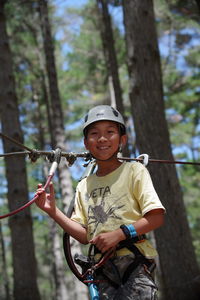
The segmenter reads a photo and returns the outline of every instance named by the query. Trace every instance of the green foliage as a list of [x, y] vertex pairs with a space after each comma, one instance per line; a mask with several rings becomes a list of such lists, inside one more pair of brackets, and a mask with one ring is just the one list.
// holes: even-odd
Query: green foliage
[[[99, 33], [97, 29], [96, 12], [94, 4], [90, 4], [81, 11], [79, 10], [74, 10], [70, 13], [76, 14], [75, 13], [84, 20], [78, 33], [74, 35], [71, 44], [71, 51], [68, 53], [66, 58], [68, 63], [68, 67], [66, 71], [66, 77], [69, 78], [69, 83], [68, 87], [77, 92], [79, 92], [77, 96], [78, 96], [85, 100], [98, 94], [103, 92], [104, 82], [106, 74], [106, 70], [102, 50], [101, 41]], [[86, 15], [87, 19], [83, 19]]]

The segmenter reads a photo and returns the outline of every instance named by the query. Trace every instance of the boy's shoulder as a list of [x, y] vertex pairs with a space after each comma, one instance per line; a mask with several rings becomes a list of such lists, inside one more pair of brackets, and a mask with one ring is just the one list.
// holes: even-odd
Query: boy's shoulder
[[139, 162], [123, 162], [123, 164], [118, 169], [111, 173], [105, 176], [101, 177], [97, 177], [95, 173], [92, 174], [87, 177], [86, 177], [79, 181], [76, 188], [76, 193], [79, 194], [87, 194], [87, 191], [93, 189], [94, 187], [101, 186], [99, 185], [104, 186], [106, 181], [106, 184], [112, 184], [113, 181], [120, 180], [127, 183], [132, 182], [137, 178], [141, 178], [146, 172], [146, 167], [144, 166]]
[[139, 172], [147, 168], [141, 163], [139, 162], [125, 162], [124, 164], [126, 169], [131, 171], [135, 173]]
[[[120, 168], [112, 173], [110, 173], [111, 177], [115, 172], [116, 177], [118, 172], [121, 173], [128, 174], [132, 173], [135, 177], [141, 171], [146, 169], [146, 167], [139, 162], [123, 162], [123, 163]], [[96, 180], [96, 174], [94, 173], [92, 174], [88, 175], [90, 176], [84, 178], [80, 181], [79, 182], [77, 186], [78, 188], [81, 187], [82, 187], [87, 184], [88, 181], [91, 181]], [[102, 178], [103, 180], [103, 177]]]

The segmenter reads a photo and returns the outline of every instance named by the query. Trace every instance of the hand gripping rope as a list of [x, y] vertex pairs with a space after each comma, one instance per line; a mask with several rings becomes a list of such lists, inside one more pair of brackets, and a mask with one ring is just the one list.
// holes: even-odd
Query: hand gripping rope
[[[65, 157], [70, 167], [73, 164], [77, 157], [85, 157], [86, 160], [90, 158], [90, 155], [87, 153], [82, 153], [78, 154], [62, 152], [59, 148], [55, 150], [49, 151], [45, 151], [33, 150], [24, 145], [17, 141], [7, 136], [2, 133], [0, 133], [0, 137], [1, 136], [16, 144], [27, 151], [20, 152], [16, 152], [0, 154], [0, 157], [7, 157], [17, 155], [17, 156], [28, 155], [31, 161], [34, 162], [42, 155], [46, 157], [52, 163], [46, 182], [44, 186], [44, 190], [46, 191], [53, 177], [60, 162], [61, 156]], [[4, 218], [9, 217], [18, 213], [32, 204], [38, 199], [39, 195], [35, 194], [35, 196], [28, 202], [26, 204], [15, 210], [6, 214], [0, 216], [0, 220]]]
[[[88, 286], [90, 297], [91, 300], [100, 300], [98, 290], [96, 283], [99, 283], [103, 281], [101, 280], [95, 280], [93, 276], [94, 272], [108, 261], [108, 260], [113, 254], [115, 250], [114, 248], [109, 250], [104, 254], [103, 254], [97, 262], [94, 261], [94, 255], [91, 254], [92, 250], [94, 247], [94, 245], [90, 245], [88, 253], [88, 260], [84, 262], [80, 263], [78, 262], [79, 258], [79, 254], [75, 254], [74, 260], [72, 257], [70, 242], [70, 236], [66, 233], [64, 233], [63, 238], [63, 244], [65, 257], [69, 267], [76, 277], [82, 282]], [[80, 273], [76, 266], [74, 262], [74, 261], [82, 267], [83, 273]]]
[[[44, 190], [46, 191], [55, 173], [57, 168], [60, 161], [61, 156], [61, 152], [60, 149], [56, 149], [54, 152], [54, 157], [55, 157], [50, 169], [49, 172], [46, 182], [44, 186]], [[6, 218], [18, 213], [32, 204], [38, 199], [39, 195], [37, 194], [35, 194], [35, 196], [29, 202], [17, 209], [11, 212], [4, 215], [0, 216], [0, 219]]]

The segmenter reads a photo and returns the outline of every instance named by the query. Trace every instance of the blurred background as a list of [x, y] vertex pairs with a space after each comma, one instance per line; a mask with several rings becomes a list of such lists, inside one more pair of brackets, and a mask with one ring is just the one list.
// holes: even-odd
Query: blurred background
[[[81, 153], [85, 151], [83, 143], [82, 128], [84, 116], [91, 107], [101, 104], [109, 104], [118, 109], [123, 115], [126, 122], [129, 141], [123, 156], [133, 158], [142, 153], [150, 154], [150, 158], [184, 162], [193, 162], [197, 164], [169, 164], [149, 163], [148, 167], [158, 194], [167, 211], [165, 225], [149, 237], [157, 247], [159, 255], [156, 276], [160, 300], [187, 300], [200, 299], [200, 274], [199, 270], [200, 256], [200, 166], [200, 76], [200, 2], [192, 0], [123, 0], [0, 0], [0, 104], [1, 132], [13, 138], [32, 149], [49, 150], [59, 148], [67, 152]], [[62, 230], [34, 205], [11, 217], [0, 220], [0, 299], [5, 300], [49, 300], [88, 299], [87, 288], [72, 273], [66, 263], [63, 252]], [[13, 156], [0, 159], [0, 215], [4, 215], [28, 202], [33, 196], [39, 182], [44, 183], [51, 164], [41, 156], [34, 163], [26, 156]], [[69, 167], [64, 157], [59, 165], [58, 172], [53, 179], [58, 205], [66, 213], [78, 182], [84, 170], [85, 159], [77, 158], [73, 165]], [[23, 151], [19, 146], [5, 139], [0, 139], [0, 153]], [[74, 240], [71, 246], [73, 253], [87, 251]]]

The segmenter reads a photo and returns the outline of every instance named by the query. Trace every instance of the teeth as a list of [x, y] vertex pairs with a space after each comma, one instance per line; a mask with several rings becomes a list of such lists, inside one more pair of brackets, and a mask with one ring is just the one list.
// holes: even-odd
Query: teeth
[[109, 148], [108, 147], [99, 147], [100, 150], [104, 150]]

